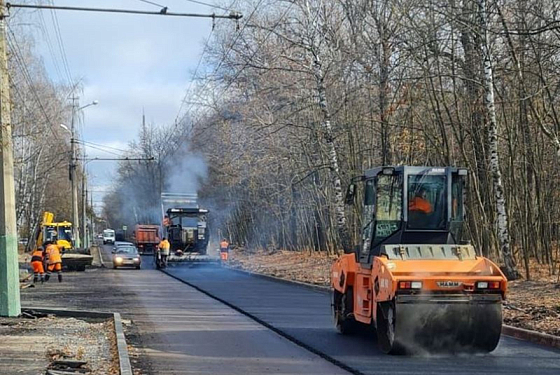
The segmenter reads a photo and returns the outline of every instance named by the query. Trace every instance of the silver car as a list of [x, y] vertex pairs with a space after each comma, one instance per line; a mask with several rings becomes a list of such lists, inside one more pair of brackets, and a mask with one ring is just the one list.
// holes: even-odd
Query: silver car
[[112, 251], [113, 255], [112, 259], [113, 263], [113, 268], [115, 269], [119, 267], [134, 267], [137, 269], [141, 269], [141, 257], [135, 246], [129, 245], [127, 246], [119, 246]]

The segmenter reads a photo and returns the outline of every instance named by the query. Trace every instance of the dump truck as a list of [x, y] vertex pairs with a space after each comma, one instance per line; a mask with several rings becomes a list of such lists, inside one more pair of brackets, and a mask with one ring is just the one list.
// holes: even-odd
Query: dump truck
[[159, 225], [141, 224], [136, 224], [133, 234], [133, 241], [138, 249], [140, 254], [153, 253], [160, 241], [159, 234]]
[[347, 189], [346, 204], [356, 204], [356, 197], [361, 197], [360, 210], [362, 214], [360, 243], [353, 252], [349, 251], [336, 260], [332, 267], [331, 282], [333, 293], [332, 310], [336, 327], [344, 335], [371, 327], [376, 330], [378, 344], [381, 351], [391, 354], [440, 350], [492, 352], [500, 340], [502, 321], [502, 301], [506, 298], [507, 280], [498, 266], [488, 259], [479, 255], [464, 237], [464, 205], [466, 169], [447, 167], [429, 167], [390, 166], [373, 168], [353, 179]]
[[50, 212], [44, 212], [42, 220], [37, 227], [34, 234], [35, 243], [36, 247], [42, 246], [43, 242], [50, 241], [56, 244], [61, 250], [63, 267], [70, 270], [84, 271], [87, 266], [92, 264], [93, 258], [91, 255], [80, 252], [75, 248], [74, 241], [72, 237], [72, 223], [66, 221], [58, 222], [54, 222], [54, 214]]
[[171, 193], [162, 193], [161, 199], [162, 203], [163, 227], [163, 237], [167, 238], [171, 246], [171, 253], [195, 253], [201, 255], [206, 255], [209, 239], [209, 234], [207, 226], [207, 216], [209, 212], [207, 209], [200, 208], [198, 204], [198, 199], [196, 194]]

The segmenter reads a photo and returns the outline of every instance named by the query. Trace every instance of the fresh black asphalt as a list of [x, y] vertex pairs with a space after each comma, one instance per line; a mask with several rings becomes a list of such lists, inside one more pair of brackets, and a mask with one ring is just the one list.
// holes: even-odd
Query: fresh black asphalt
[[390, 356], [378, 351], [375, 335], [366, 333], [355, 336], [344, 336], [337, 333], [333, 326], [330, 307], [331, 302], [329, 293], [256, 277], [216, 266], [201, 265], [191, 267], [182, 265], [165, 270], [170, 274], [241, 310], [291, 337], [334, 361], [350, 368], [356, 373], [369, 374], [498, 374], [560, 374], [560, 351], [551, 349], [508, 337], [502, 337], [498, 348], [492, 353], [483, 355], [479, 354], [406, 356]]

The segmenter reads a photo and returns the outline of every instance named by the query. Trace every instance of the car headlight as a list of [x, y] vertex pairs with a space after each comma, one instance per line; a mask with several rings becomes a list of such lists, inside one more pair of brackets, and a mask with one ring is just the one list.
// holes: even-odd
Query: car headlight
[[141, 259], [138, 258], [133, 258], [133, 261], [137, 262]]
[[121, 257], [116, 257], [115, 260], [115, 262], [119, 263], [123, 261], [123, 258]]

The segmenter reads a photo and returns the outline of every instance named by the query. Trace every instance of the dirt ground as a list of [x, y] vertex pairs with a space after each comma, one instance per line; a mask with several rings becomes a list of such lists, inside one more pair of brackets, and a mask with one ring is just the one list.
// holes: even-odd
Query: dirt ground
[[53, 361], [60, 360], [71, 360], [88, 362], [82, 367], [90, 370], [83, 374], [96, 375], [115, 375], [119, 374], [118, 356], [114, 331], [114, 325], [112, 320], [91, 322], [79, 319], [49, 316], [35, 319], [21, 318], [0, 318], [0, 370], [0, 374], [4, 375], [27, 374], [31, 375], [45, 374], [46, 370], [53, 367]]
[[[509, 289], [507, 299], [504, 305], [504, 322], [509, 325], [560, 336], [560, 285], [557, 275], [550, 275], [547, 267], [539, 265], [535, 262], [531, 262], [531, 269], [532, 281], [520, 280], [508, 283]], [[318, 285], [329, 285], [331, 264], [336, 258], [335, 256], [329, 257], [322, 253], [297, 252], [289, 251], [259, 251], [253, 252], [242, 249], [235, 249], [230, 255], [229, 267], [237, 268], [290, 280], [298, 281]]]

